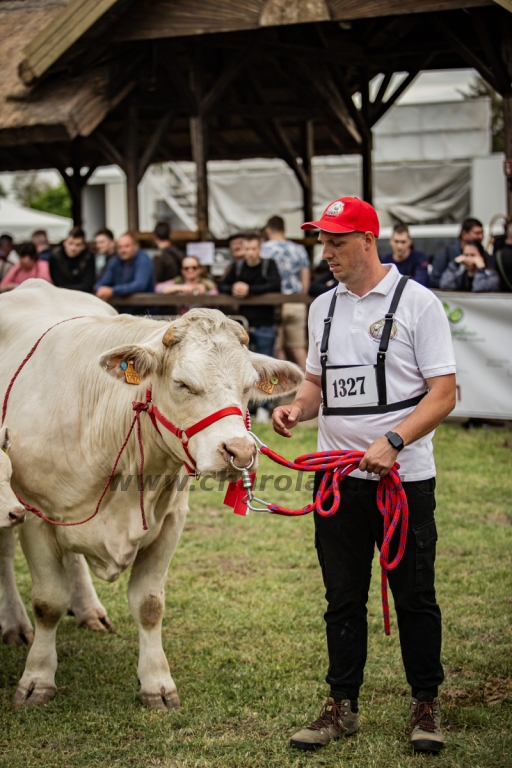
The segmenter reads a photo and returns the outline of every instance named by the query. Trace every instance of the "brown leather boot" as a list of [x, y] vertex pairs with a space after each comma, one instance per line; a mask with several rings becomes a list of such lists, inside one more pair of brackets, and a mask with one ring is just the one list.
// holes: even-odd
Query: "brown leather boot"
[[432, 702], [419, 701], [413, 698], [410, 707], [410, 722], [408, 730], [415, 751], [439, 752], [444, 746], [444, 739], [441, 728], [441, 719], [439, 698], [435, 698]]
[[320, 715], [313, 723], [294, 734], [290, 740], [290, 746], [303, 750], [314, 750], [326, 745], [332, 740], [351, 735], [357, 732], [360, 726], [358, 713], [352, 713], [350, 700], [344, 700], [337, 704], [332, 698], [328, 698], [321, 711]]

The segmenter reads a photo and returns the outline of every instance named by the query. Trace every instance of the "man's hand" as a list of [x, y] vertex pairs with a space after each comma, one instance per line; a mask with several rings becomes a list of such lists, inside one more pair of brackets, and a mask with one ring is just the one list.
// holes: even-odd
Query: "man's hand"
[[111, 299], [113, 295], [113, 290], [111, 287], [107, 286], [102, 286], [97, 290], [96, 295], [97, 297], [105, 301], [107, 301]]
[[292, 436], [289, 430], [296, 426], [299, 423], [302, 409], [299, 405], [293, 404], [285, 406], [280, 406], [274, 409], [272, 416], [272, 420], [274, 431], [280, 435], [289, 438]]
[[385, 477], [389, 472], [396, 460], [399, 452], [393, 447], [385, 436], [379, 438], [370, 445], [359, 465], [359, 470], [369, 472]]
[[232, 289], [232, 295], [237, 298], [244, 298], [248, 295], [249, 291], [249, 285], [244, 282], [240, 281], [233, 284]]

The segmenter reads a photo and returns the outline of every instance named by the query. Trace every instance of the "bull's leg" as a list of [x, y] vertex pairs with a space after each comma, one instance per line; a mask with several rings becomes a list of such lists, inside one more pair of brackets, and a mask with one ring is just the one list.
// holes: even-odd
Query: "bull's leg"
[[17, 588], [14, 570], [14, 560], [16, 544], [15, 532], [12, 530], [0, 529], [0, 624], [3, 642], [12, 645], [31, 645], [34, 638], [34, 632]]
[[113, 627], [105, 609], [99, 600], [92, 582], [88, 566], [83, 555], [67, 552], [64, 556], [64, 564], [71, 582], [71, 594], [69, 612], [75, 616], [77, 627], [84, 626], [94, 631], [107, 632]]
[[58, 623], [67, 610], [71, 590], [61, 554], [57, 548], [54, 532], [47, 526], [28, 522], [20, 531], [20, 540], [29, 565], [33, 583], [32, 594], [32, 604], [35, 622], [35, 638], [27, 658], [25, 669], [14, 698], [14, 705], [34, 705], [47, 703], [54, 697], [56, 690], [54, 679], [57, 666], [57, 657], [55, 643]]
[[153, 709], [170, 710], [179, 708], [180, 702], [175, 684], [171, 676], [169, 666], [162, 647], [161, 632], [162, 619], [164, 611], [164, 589], [168, 567], [181, 533], [186, 515], [186, 509], [174, 510], [165, 520], [158, 538], [146, 549], [139, 552], [132, 568], [128, 591], [130, 609], [138, 626], [140, 647], [139, 654], [138, 675], [141, 687], [140, 692], [142, 703]]

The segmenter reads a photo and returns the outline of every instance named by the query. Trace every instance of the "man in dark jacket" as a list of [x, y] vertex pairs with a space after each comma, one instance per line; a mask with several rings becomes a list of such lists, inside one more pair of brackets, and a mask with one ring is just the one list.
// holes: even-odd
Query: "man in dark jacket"
[[[240, 259], [234, 263], [219, 285], [219, 291], [226, 294], [230, 294], [239, 299], [249, 296], [261, 295], [265, 293], [280, 292], [281, 288], [281, 280], [275, 261], [271, 259], [262, 260], [260, 255], [261, 249], [261, 243], [258, 235], [249, 233], [244, 237], [246, 246], [244, 260]], [[249, 324], [249, 333], [251, 341], [255, 346], [257, 352], [272, 356], [276, 335], [274, 309], [272, 305], [242, 305], [239, 311], [246, 317]]]
[[138, 242], [132, 233], [128, 232], [120, 237], [117, 242], [117, 253], [109, 261], [104, 273], [96, 285], [96, 296], [106, 301], [114, 297], [126, 297], [136, 293], [154, 293], [155, 282], [152, 262], [148, 255], [140, 249]]
[[408, 227], [403, 224], [398, 224], [394, 226], [392, 238], [391, 236], [390, 243], [392, 248], [392, 252], [380, 257], [381, 264], [395, 264], [398, 270], [402, 275], [406, 275], [422, 285], [428, 288], [428, 257], [424, 252], [414, 249], [412, 241], [410, 237]]
[[153, 260], [153, 264], [156, 282], [159, 283], [173, 279], [180, 275], [181, 265], [184, 255], [179, 249], [172, 245], [170, 237], [171, 235], [171, 229], [168, 223], [161, 221], [156, 224], [153, 234], [158, 250]]
[[[432, 271], [429, 278], [430, 287], [434, 289], [439, 289], [441, 276], [448, 266], [449, 263], [462, 254], [463, 248], [466, 242], [475, 241], [483, 242], [484, 232], [482, 223], [477, 218], [467, 218], [462, 224], [458, 242], [450, 246], [443, 248], [435, 254], [432, 265]], [[495, 266], [491, 260], [491, 266]]]
[[[281, 291], [281, 279], [276, 263], [273, 259], [261, 259], [261, 243], [260, 236], [256, 233], [244, 234], [245, 248], [244, 258], [235, 261], [219, 285], [219, 292], [227, 294], [231, 294], [238, 299]], [[273, 305], [247, 305], [241, 304], [240, 309], [241, 314], [245, 316], [249, 324], [249, 332], [250, 342], [258, 353], [273, 356], [277, 330], [275, 324], [274, 309]], [[270, 422], [270, 417], [267, 403], [260, 403], [256, 413], [256, 422]]]
[[50, 274], [54, 285], [64, 288], [93, 293], [95, 278], [95, 261], [94, 256], [87, 246], [84, 231], [79, 227], [73, 227], [64, 241], [54, 249], [49, 259]]

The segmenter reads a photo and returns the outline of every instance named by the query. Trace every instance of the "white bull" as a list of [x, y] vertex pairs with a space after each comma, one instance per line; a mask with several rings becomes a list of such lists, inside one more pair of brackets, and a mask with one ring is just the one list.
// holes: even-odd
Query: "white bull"
[[[273, 397], [294, 391], [302, 379], [302, 372], [292, 364], [247, 352], [247, 337], [242, 327], [216, 310], [193, 310], [170, 325], [145, 318], [120, 316], [94, 297], [58, 289], [34, 279], [0, 299], [0, 393], [4, 392], [21, 361], [44, 331], [65, 318], [82, 316], [51, 329], [13, 385], [7, 413], [12, 435], [13, 488], [28, 502], [53, 519], [72, 523], [88, 517], [94, 508], [133, 418], [132, 401], [144, 401], [146, 388], [151, 388], [154, 405], [174, 424], [185, 429], [222, 408], [236, 406], [244, 412], [250, 397], [267, 397], [255, 384], [274, 382]], [[104, 610], [96, 597], [83, 557], [97, 576], [111, 582], [132, 565], [128, 591], [129, 606], [139, 630], [140, 648], [138, 670], [142, 702], [155, 709], [174, 709], [180, 702], [160, 640], [166, 573], [182, 531], [189, 495], [169, 483], [180, 474], [186, 457], [180, 439], [165, 429], [156, 430], [147, 413], [141, 413], [145, 476], [166, 478], [166, 482], [149, 484], [144, 493], [148, 529], [143, 531], [137, 481], [107, 492], [97, 517], [81, 526], [55, 527], [30, 514], [19, 537], [31, 571], [35, 637], [15, 698], [15, 703], [42, 704], [54, 697], [57, 662], [55, 642], [57, 625], [70, 604], [75, 613]], [[188, 447], [199, 472], [224, 478], [232, 475], [229, 459], [245, 467], [256, 451], [240, 415], [228, 415], [191, 438]], [[139, 448], [133, 433], [117, 467], [116, 479], [138, 476]], [[7, 622], [27, 631], [18, 596], [9, 601], [14, 615]], [[127, 384], [122, 364], [132, 362], [141, 384]]]

